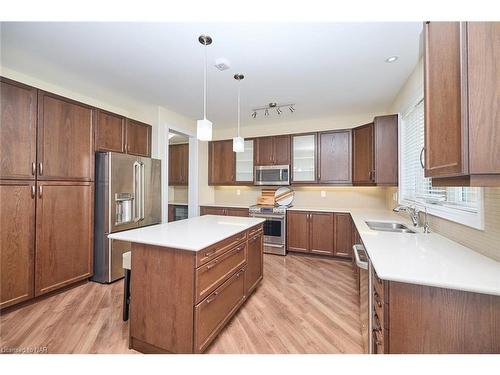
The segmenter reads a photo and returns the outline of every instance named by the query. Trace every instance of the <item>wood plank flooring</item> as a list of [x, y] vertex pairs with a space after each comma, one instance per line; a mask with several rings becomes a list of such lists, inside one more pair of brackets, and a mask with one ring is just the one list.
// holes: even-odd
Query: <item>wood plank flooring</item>
[[[264, 255], [264, 281], [208, 349], [208, 353], [362, 353], [358, 300], [351, 263], [329, 259], [289, 254], [285, 257]], [[104, 285], [91, 282], [5, 314], [0, 317], [0, 348], [26, 347], [33, 348], [46, 347], [49, 353], [137, 353], [128, 349], [128, 324], [121, 319], [123, 283], [119, 281], [111, 285]]]

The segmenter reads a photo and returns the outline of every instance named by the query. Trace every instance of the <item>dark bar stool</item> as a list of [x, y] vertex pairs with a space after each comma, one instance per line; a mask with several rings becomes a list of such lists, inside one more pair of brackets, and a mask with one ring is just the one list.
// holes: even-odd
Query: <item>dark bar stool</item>
[[123, 265], [125, 278], [124, 279], [124, 285], [123, 314], [123, 321], [127, 321], [129, 317], [130, 293], [131, 268], [131, 252], [129, 251], [123, 254], [122, 263]]

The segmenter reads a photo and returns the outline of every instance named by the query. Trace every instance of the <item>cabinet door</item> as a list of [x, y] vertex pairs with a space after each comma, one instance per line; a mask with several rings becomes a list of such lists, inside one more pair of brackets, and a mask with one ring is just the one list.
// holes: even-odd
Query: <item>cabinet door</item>
[[189, 145], [187, 144], [184, 144], [180, 145], [180, 179], [181, 185], [185, 185], [184, 186], [188, 185], [189, 171]]
[[425, 142], [425, 177], [455, 176], [467, 173], [467, 125], [463, 114], [466, 108], [462, 108], [462, 98], [466, 98], [466, 70], [464, 65], [465, 53], [465, 46], [461, 46], [461, 39], [465, 40], [464, 31], [459, 22], [427, 22], [424, 26], [424, 39], [425, 43], [424, 54]]
[[121, 116], [98, 109], [96, 113], [95, 149], [97, 151], [107, 151], [125, 153], [125, 118]]
[[301, 211], [287, 211], [287, 247], [289, 251], [302, 252], [309, 252], [310, 247], [309, 244], [309, 213]]
[[374, 147], [373, 122], [353, 129], [353, 184], [374, 184]]
[[319, 162], [318, 181], [321, 183], [344, 184], [349, 184], [352, 182], [351, 173], [351, 130], [343, 130], [339, 131], [323, 132], [319, 133]]
[[59, 180], [92, 181], [94, 177], [93, 121], [94, 113], [92, 107], [45, 92], [40, 91], [38, 99], [38, 161], [39, 165], [38, 180]]
[[315, 134], [295, 135], [292, 138], [292, 182], [296, 183], [299, 182], [316, 182], [316, 134]]
[[311, 212], [309, 217], [310, 225], [310, 251], [313, 253], [333, 255], [334, 249], [334, 214], [327, 212]]
[[263, 233], [264, 232], [260, 231], [248, 239], [247, 258], [246, 281], [246, 295], [248, 296], [255, 288], [262, 279], [263, 277]]
[[255, 165], [259, 166], [260, 165], [274, 165], [273, 148], [273, 143], [274, 145], [273, 137], [260, 137], [255, 139]]
[[232, 140], [225, 140], [221, 141], [213, 141], [209, 143], [209, 185], [231, 185], [234, 183], [235, 161], [235, 157], [232, 148]]
[[188, 165], [189, 153], [188, 144], [178, 144], [176, 145], [169, 145], [169, 162], [168, 166], [169, 170], [169, 185], [174, 186], [188, 185]]
[[289, 135], [284, 135], [280, 136], [276, 136], [272, 137], [273, 139], [273, 164], [278, 165], [290, 165], [290, 143], [291, 139]]
[[388, 115], [386, 116], [379, 116], [374, 118], [374, 163], [375, 165], [373, 178], [377, 185], [398, 185], [398, 115]]
[[93, 248], [93, 183], [38, 182], [37, 201], [35, 277], [35, 295], [40, 295], [55, 290], [72, 283], [92, 276]]
[[249, 210], [245, 208], [232, 208], [228, 207], [230, 208], [226, 208], [225, 214], [228, 216], [249, 217]]
[[200, 215], [217, 215], [222, 216], [226, 215], [226, 209], [222, 207], [216, 207], [206, 206], [202, 206], [200, 209]]
[[126, 119], [126, 150], [128, 154], [140, 156], [151, 157], [151, 126], [131, 119]]
[[1, 204], [0, 215], [0, 308], [10, 306], [33, 297], [33, 269], [35, 221], [35, 211], [34, 182], [24, 181], [2, 181], [0, 185], [0, 200]]
[[37, 90], [31, 87], [27, 86], [2, 78], [1, 77], [0, 87], [0, 179], [34, 179], [36, 169], [36, 119], [37, 97]]
[[254, 175], [253, 177], [254, 169], [254, 140], [244, 140], [244, 152], [236, 153], [236, 179], [235, 177], [237, 183], [248, 183], [253, 184]]
[[352, 257], [352, 224], [350, 214], [346, 213], [335, 213], [334, 216], [335, 221], [334, 224], [334, 232], [335, 236], [334, 253], [335, 256], [350, 258]]

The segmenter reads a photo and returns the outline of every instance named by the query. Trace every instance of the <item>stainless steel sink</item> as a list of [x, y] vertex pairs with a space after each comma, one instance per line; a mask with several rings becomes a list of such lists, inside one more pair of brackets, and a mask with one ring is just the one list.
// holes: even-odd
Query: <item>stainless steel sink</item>
[[400, 223], [394, 222], [387, 222], [369, 221], [365, 221], [369, 228], [373, 230], [390, 232], [403, 233], [408, 233], [413, 234], [417, 233], [417, 232]]

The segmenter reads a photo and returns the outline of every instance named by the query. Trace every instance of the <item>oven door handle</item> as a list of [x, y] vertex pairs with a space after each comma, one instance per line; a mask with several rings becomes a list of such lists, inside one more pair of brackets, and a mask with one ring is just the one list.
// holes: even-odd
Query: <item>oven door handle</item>
[[264, 246], [267, 247], [281, 248], [285, 248], [283, 247], [286, 245], [282, 244], [277, 245], [279, 244], [264, 243]]
[[268, 218], [273, 219], [285, 220], [285, 215], [275, 214], [250, 214], [252, 218], [253, 217], [268, 219]]

